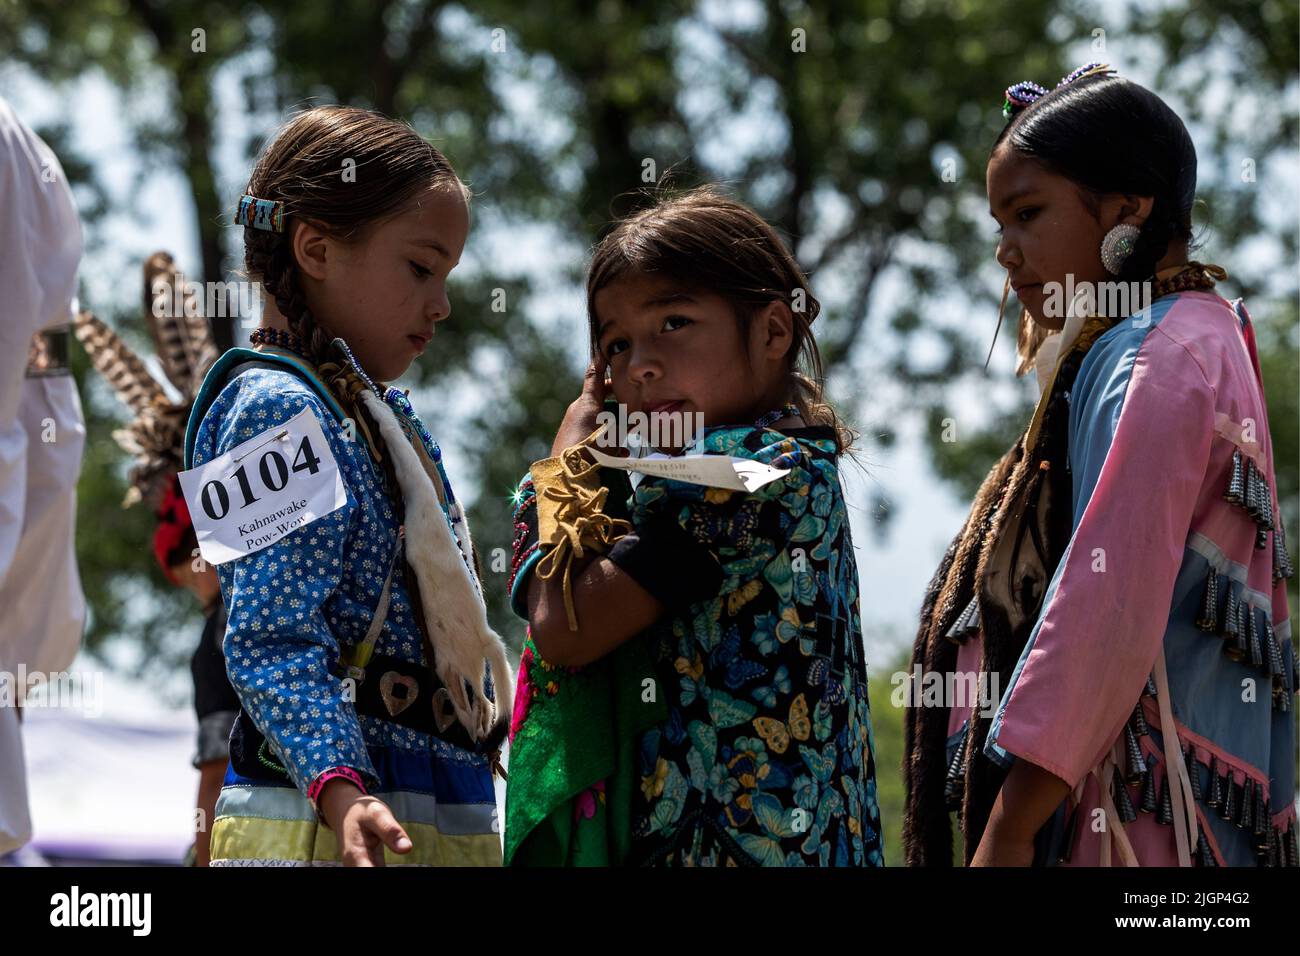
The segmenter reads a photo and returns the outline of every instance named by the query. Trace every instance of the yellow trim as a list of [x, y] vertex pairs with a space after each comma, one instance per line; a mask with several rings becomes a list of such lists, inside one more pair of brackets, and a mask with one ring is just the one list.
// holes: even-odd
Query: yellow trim
[[[214, 823], [211, 836], [211, 856], [212, 860], [283, 860], [303, 862], [339, 862], [337, 834], [314, 821], [278, 820], [248, 817], [219, 817]], [[386, 865], [477, 866], [500, 866], [503, 860], [500, 839], [495, 833], [464, 836], [442, 834], [434, 825], [402, 822], [403, 827], [415, 846], [408, 854], [397, 854], [384, 849]]]

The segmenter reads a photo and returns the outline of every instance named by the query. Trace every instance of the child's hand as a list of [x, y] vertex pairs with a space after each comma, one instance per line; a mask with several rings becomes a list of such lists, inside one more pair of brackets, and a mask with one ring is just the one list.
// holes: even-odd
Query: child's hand
[[409, 853], [413, 844], [386, 804], [374, 797], [365, 794], [348, 780], [339, 778], [328, 781], [322, 788], [318, 803], [325, 818], [337, 836], [341, 862], [346, 866], [385, 866], [383, 850], [385, 846], [399, 854]]
[[603, 404], [610, 390], [605, 380], [608, 361], [603, 355], [598, 355], [585, 372], [582, 394], [569, 405], [552, 447], [551, 456], [557, 456], [565, 449], [577, 444], [588, 437], [598, 427], [597, 416], [603, 409]]

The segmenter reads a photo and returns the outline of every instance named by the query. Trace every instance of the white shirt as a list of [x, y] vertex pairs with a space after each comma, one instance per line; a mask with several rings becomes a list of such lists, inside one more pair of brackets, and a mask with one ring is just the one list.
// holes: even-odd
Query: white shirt
[[[79, 647], [86, 614], [74, 552], [75, 490], [86, 432], [72, 376], [25, 377], [30, 340], [39, 329], [70, 323], [83, 240], [75, 204], [60, 163], [52, 152], [0, 97], [0, 481], [0, 671], [12, 673], [20, 666], [47, 673], [67, 668]], [[0, 854], [23, 844], [30, 836], [22, 755], [14, 707], [0, 707]]]

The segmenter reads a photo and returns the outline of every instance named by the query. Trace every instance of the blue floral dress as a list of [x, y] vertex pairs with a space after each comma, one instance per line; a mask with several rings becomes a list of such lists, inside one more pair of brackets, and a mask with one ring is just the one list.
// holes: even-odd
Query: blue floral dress
[[639, 740], [640, 790], [634, 795], [632, 863], [684, 865], [871, 866], [883, 863], [856, 565], [831, 428], [819, 426], [778, 431], [747, 426], [707, 430], [697, 451], [749, 458], [791, 471], [750, 494], [651, 477], [641, 478], [629, 503], [635, 532], [618, 543], [609, 557], [670, 607], [649, 635], [669, 716]]
[[[500, 865], [501, 845], [489, 755], [476, 751], [457, 722], [430, 733], [414, 718], [423, 708], [411, 707], [393, 720], [357, 711], [368, 689], [388, 678], [419, 680], [424, 704], [433, 688], [401, 560], [395, 563], [388, 611], [355, 704], [343, 690], [341, 656], [365, 637], [397, 545], [398, 519], [393, 497], [361, 439], [352, 440], [331, 404], [294, 371], [252, 368], [221, 385], [232, 364], [229, 352], [209, 374], [190, 424], [191, 461], [195, 467], [308, 409], [317, 417], [346, 486], [347, 504], [264, 548], [216, 567], [229, 617], [223, 643], [228, 675], [243, 707], [231, 738], [231, 760], [217, 806], [212, 836], [213, 865], [251, 864], [304, 865], [338, 860], [335, 836], [319, 822], [306, 792], [326, 769], [349, 767], [362, 777], [368, 791], [386, 802], [410, 835], [415, 848], [404, 856], [385, 851], [388, 864]], [[391, 388], [386, 396], [404, 430], [429, 445], [428, 433], [402, 394]], [[233, 350], [265, 361], [277, 356]]]

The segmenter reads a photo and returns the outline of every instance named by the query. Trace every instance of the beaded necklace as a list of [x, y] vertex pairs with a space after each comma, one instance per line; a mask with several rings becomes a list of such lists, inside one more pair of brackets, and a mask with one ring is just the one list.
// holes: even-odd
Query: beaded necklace
[[1178, 271], [1167, 274], [1162, 278], [1157, 276], [1153, 284], [1153, 298], [1159, 298], [1172, 293], [1208, 289], [1213, 289], [1218, 281], [1224, 281], [1228, 276], [1227, 271], [1218, 265], [1191, 260], [1186, 266], [1176, 267]]
[[307, 359], [306, 350], [300, 338], [295, 334], [286, 330], [267, 327], [260, 327], [253, 330], [249, 336], [250, 343], [254, 345], [269, 345], [288, 349]]
[[754, 427], [760, 429], [764, 429], [781, 419], [787, 417], [798, 417], [800, 413], [797, 407], [794, 403], [787, 403], [779, 409], [770, 410], [755, 421]]

